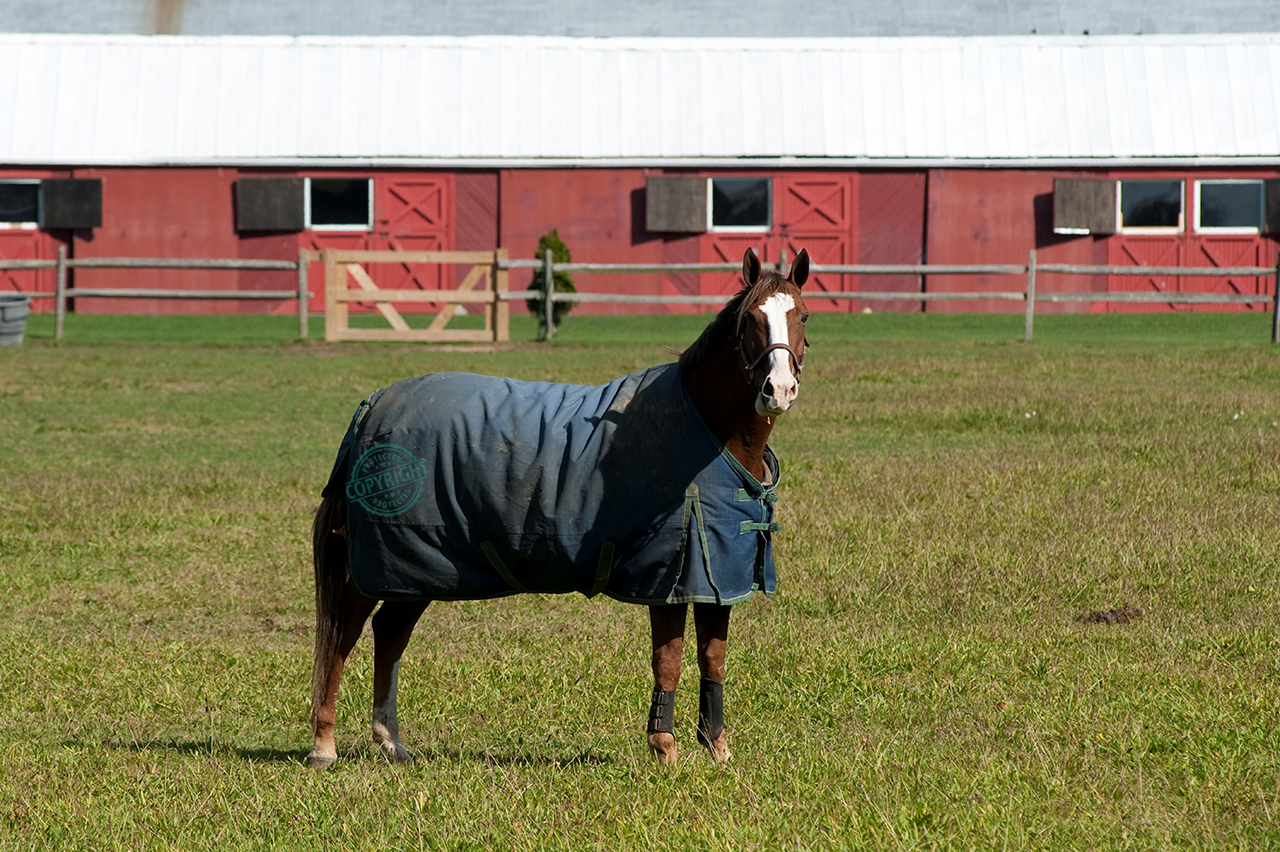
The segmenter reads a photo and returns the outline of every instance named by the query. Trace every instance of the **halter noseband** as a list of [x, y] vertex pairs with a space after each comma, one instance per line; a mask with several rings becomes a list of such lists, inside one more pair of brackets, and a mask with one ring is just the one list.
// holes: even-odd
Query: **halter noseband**
[[[749, 361], [745, 349], [745, 328], [739, 331], [737, 349], [741, 357], [745, 372], [745, 379], [751, 387], [759, 393], [760, 388], [756, 387], [753, 378], [755, 371], [771, 352], [780, 349], [786, 351], [789, 356], [794, 367], [794, 375], [798, 385], [803, 368], [803, 356], [797, 356], [795, 352], [787, 343], [776, 343], [766, 346], [754, 361]], [[808, 344], [807, 338], [804, 344], [807, 350]]]

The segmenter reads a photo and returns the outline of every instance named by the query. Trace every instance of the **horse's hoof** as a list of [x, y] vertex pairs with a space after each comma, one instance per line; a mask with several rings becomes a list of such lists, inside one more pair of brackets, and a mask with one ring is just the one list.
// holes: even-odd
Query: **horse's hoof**
[[669, 733], [655, 733], [647, 736], [652, 758], [658, 763], [664, 765], [674, 765], [677, 761], [677, 751], [673, 735]]
[[305, 760], [305, 764], [308, 768], [320, 770], [327, 769], [333, 765], [336, 761], [336, 756], [329, 756], [318, 754], [313, 752], [308, 754]]
[[703, 744], [706, 746], [713, 760], [717, 763], [725, 763], [729, 761], [732, 756], [730, 751], [727, 746], [727, 736], [722, 732], [720, 736], [711, 741], [702, 740]]
[[411, 764], [415, 762], [414, 756], [398, 743], [390, 742], [384, 742], [379, 744], [384, 755], [392, 764]]

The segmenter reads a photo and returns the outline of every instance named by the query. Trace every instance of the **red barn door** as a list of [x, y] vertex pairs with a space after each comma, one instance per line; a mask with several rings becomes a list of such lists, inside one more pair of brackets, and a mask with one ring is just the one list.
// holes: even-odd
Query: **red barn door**
[[[452, 222], [452, 181], [450, 176], [431, 174], [422, 176], [397, 176], [375, 182], [376, 249], [400, 251], [432, 251], [451, 250], [454, 244]], [[452, 289], [456, 283], [451, 272], [440, 266], [382, 265], [374, 269], [374, 278], [380, 286], [392, 289], [439, 289], [443, 286]]]
[[[703, 242], [702, 263], [731, 263], [740, 268], [747, 248], [754, 249], [763, 264], [776, 262], [776, 252], [771, 234], [758, 232], [746, 233], [712, 233], [707, 235]], [[724, 273], [710, 273], [701, 275], [700, 291], [701, 295], [733, 295], [743, 286], [742, 274], [738, 271]]]
[[[777, 180], [780, 193], [778, 228], [790, 261], [802, 249], [807, 249], [813, 263], [835, 265], [856, 263], [856, 210], [851, 174], [831, 175], [782, 175]], [[842, 292], [850, 288], [851, 276], [826, 273], [814, 273], [805, 286], [806, 304], [813, 310], [852, 311], [853, 301], [814, 300], [821, 292]]]
[[[48, 234], [33, 229], [21, 227], [6, 227], [0, 224], [0, 260], [53, 260], [56, 255], [56, 243]], [[0, 270], [0, 293], [17, 291], [30, 292], [34, 291], [54, 293], [55, 275], [54, 270]], [[33, 310], [50, 310], [54, 302], [41, 299], [30, 303]]]
[[[1111, 240], [1109, 264], [1117, 266], [1182, 266], [1184, 241], [1182, 235], [1130, 235]], [[1181, 287], [1180, 279], [1175, 276], [1113, 276], [1109, 276], [1109, 290], [1114, 291], [1137, 290], [1147, 292], [1179, 292]], [[1110, 310], [1118, 312], [1153, 311], [1152, 305], [1137, 303], [1133, 304], [1117, 303], [1110, 306], [1106, 303], [1095, 303], [1095, 311], [1103, 312]], [[1184, 305], [1174, 305], [1172, 309], [1186, 309]]]

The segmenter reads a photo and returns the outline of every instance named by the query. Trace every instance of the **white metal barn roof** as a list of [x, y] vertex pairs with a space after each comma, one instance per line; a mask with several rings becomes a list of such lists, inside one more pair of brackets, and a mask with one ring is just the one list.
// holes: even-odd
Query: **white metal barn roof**
[[294, 164], [481, 165], [735, 163], [744, 162], [905, 165], [1022, 162], [1050, 165], [1089, 162], [1280, 162], [1280, 34], [1263, 35], [820, 39], [577, 39], [550, 37], [295, 38], [0, 35], [0, 60], [11, 72], [0, 92], [0, 164]]

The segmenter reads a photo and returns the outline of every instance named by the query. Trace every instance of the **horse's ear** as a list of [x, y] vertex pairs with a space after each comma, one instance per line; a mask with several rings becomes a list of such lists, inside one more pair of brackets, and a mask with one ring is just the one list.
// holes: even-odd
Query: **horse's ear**
[[802, 249], [796, 257], [792, 265], [788, 278], [793, 283], [798, 287], [802, 287], [807, 280], [809, 273], [810, 260], [806, 249]]
[[747, 248], [744, 254], [743, 263], [743, 275], [746, 286], [753, 286], [760, 277], [761, 265], [759, 259], [752, 248]]

